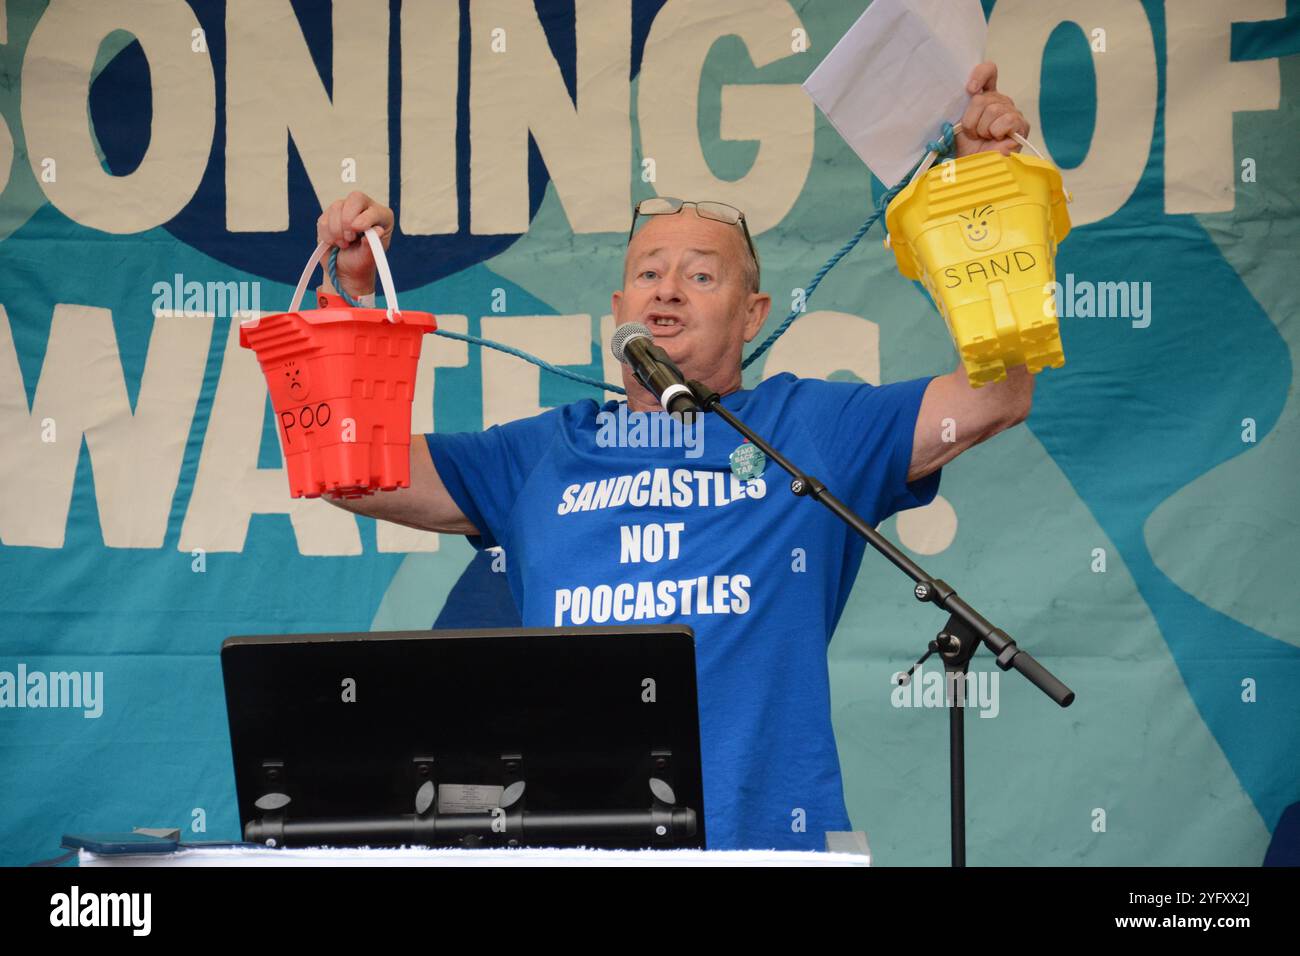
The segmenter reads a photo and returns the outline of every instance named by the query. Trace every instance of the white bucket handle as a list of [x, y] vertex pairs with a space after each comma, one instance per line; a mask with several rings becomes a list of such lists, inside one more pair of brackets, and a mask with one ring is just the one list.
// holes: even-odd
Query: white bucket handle
[[[387, 309], [387, 319], [391, 322], [396, 321], [394, 316], [401, 314], [395, 289], [382, 244], [376, 226], [371, 226], [365, 230], [364, 234], [369, 243], [384, 292]], [[331, 246], [327, 243], [319, 243], [308, 262], [299, 280], [287, 312], [297, 312], [313, 272]]]
[[[909, 180], [909, 185], [931, 168], [937, 158], [937, 154], [932, 151], [927, 153], [911, 180]], [[1012, 132], [1011, 137], [1023, 147], [1028, 148], [1041, 160], [1046, 160], [1043, 154], [1029, 141], [1019, 133]], [[953, 125], [954, 138], [963, 128], [961, 122]]]

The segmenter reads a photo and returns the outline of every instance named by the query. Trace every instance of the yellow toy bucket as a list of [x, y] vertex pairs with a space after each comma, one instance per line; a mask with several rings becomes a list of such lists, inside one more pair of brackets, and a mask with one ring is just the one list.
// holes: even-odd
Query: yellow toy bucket
[[1051, 162], [1021, 155], [981, 152], [935, 166], [903, 188], [886, 210], [887, 246], [893, 249], [902, 275], [922, 282], [946, 322], [973, 388], [1005, 378], [1007, 368], [1025, 364], [1031, 373], [1064, 365], [1053, 287], [1057, 244], [1069, 233], [1068, 198], [1059, 172]]

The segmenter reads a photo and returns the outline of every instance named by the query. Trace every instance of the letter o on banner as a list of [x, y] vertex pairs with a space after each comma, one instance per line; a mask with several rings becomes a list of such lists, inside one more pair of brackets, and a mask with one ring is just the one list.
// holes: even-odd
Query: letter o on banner
[[1096, 80], [1096, 117], [1089, 152], [1078, 166], [1062, 173], [1074, 200], [1068, 209], [1075, 228], [1108, 217], [1121, 208], [1134, 191], [1148, 162], [1156, 110], [1157, 77], [1154, 41], [1148, 19], [1140, 0], [998, 0], [990, 17], [986, 58], [999, 64], [998, 89], [1010, 91], [1031, 126], [1031, 140], [1046, 155], [1050, 155], [1042, 140], [1042, 122], [1039, 110], [1039, 82], [1044, 50], [1051, 33], [1063, 22], [1073, 22], [1086, 31], [1097, 24], [1106, 24], [1108, 52], [1093, 55]]
[[[216, 116], [215, 81], [210, 57], [192, 52], [189, 37], [200, 25], [187, 3], [81, 3], [74, 0], [51, 0], [28, 40], [22, 74], [22, 121], [29, 160], [38, 182], [51, 203], [79, 224], [114, 234], [132, 234], [151, 229], [173, 218], [192, 198], [206, 168], [214, 134]], [[152, 118], [148, 150], [134, 171], [118, 177], [103, 170], [86, 116], [92, 72], [102, 41], [117, 29], [134, 35], [149, 64], [152, 87]], [[55, 182], [42, 182], [40, 164], [43, 157], [57, 157], [58, 171]]]

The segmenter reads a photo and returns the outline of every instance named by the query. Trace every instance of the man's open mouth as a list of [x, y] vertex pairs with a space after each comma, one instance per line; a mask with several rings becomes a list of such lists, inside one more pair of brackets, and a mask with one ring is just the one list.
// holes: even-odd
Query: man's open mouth
[[683, 326], [679, 318], [675, 316], [664, 314], [653, 314], [646, 315], [646, 323], [654, 335], [670, 335], [677, 334]]

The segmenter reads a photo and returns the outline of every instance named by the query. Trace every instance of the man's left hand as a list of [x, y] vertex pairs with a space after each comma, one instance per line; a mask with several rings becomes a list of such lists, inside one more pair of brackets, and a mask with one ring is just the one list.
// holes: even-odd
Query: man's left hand
[[1004, 155], [1021, 150], [1020, 144], [1012, 137], [1013, 132], [1027, 137], [1030, 127], [1024, 116], [1016, 107], [1010, 97], [996, 91], [997, 67], [993, 62], [984, 62], [975, 67], [968, 81], [967, 91], [973, 96], [961, 120], [962, 131], [955, 135], [956, 156], [960, 157], [984, 151], [996, 150]]

